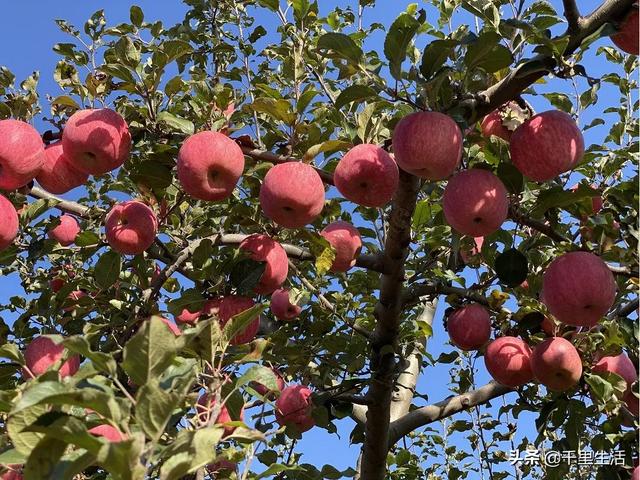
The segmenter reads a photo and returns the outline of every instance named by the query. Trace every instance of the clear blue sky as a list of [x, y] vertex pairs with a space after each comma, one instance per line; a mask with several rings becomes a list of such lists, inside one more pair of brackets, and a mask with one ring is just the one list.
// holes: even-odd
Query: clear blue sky
[[[109, 25], [128, 20], [131, 0], [111, 0], [107, 1], [85, 0], [58, 0], [54, 2], [38, 0], [4, 1], [0, 25], [1, 65], [5, 65], [15, 73], [19, 82], [36, 69], [41, 75], [39, 89], [43, 110], [47, 111], [46, 93], [55, 96], [61, 93], [52, 76], [55, 65], [59, 58], [51, 49], [56, 42], [69, 42], [70, 38], [61, 33], [53, 20], [62, 17], [78, 27], [95, 11], [104, 7]], [[314, 464], [320, 468], [324, 463], [330, 463], [340, 469], [354, 466], [359, 448], [348, 445], [348, 435], [353, 424], [349, 419], [340, 423], [339, 438], [319, 429], [314, 429], [305, 434], [299, 449], [305, 453], [301, 461]], [[137, 0], [136, 4], [143, 8], [146, 20], [162, 20], [166, 26], [174, 24], [182, 19], [187, 7], [177, 0]], [[423, 375], [418, 387], [419, 392], [429, 394], [429, 401], [437, 401], [449, 395], [446, 383], [450, 379], [445, 365], [432, 368]], [[367, 10], [364, 23], [376, 21], [387, 25], [411, 2], [379, 0], [375, 11]], [[434, 357], [452, 349], [446, 344], [447, 336], [442, 327], [441, 314], [445, 305], [441, 301], [434, 326], [434, 336], [429, 342], [429, 350]], [[5, 303], [10, 296], [24, 294], [17, 278], [13, 276], [0, 279], [0, 302]], [[592, 77], [600, 77], [610, 65], [599, 60], [593, 52], [583, 63]], [[528, 435], [531, 440], [535, 435], [532, 416], [524, 415], [520, 418], [519, 435]], [[586, 144], [599, 143], [607, 131], [604, 127], [590, 129], [586, 134]], [[563, 91], [571, 95], [571, 87], [568, 82], [553, 80], [542, 89], [546, 91]], [[611, 88], [606, 85], [599, 91], [600, 105], [619, 101]], [[538, 111], [548, 109], [549, 105], [543, 97], [527, 98]], [[321, 0], [320, 5], [324, 12], [334, 5], [356, 4], [357, 0], [336, 2]], [[381, 52], [383, 35], [379, 33], [370, 39], [369, 48], [377, 47]], [[604, 108], [596, 107], [591, 109], [581, 121], [583, 125], [590, 122], [595, 114]], [[480, 361], [477, 385], [483, 384], [489, 379]], [[579, 2], [585, 10], [594, 8], [599, 2], [590, 0]], [[263, 25], [273, 25], [275, 18], [259, 19]], [[598, 41], [598, 45], [608, 44], [608, 39]], [[12, 317], [3, 315], [4, 321], [11, 322]], [[469, 418], [463, 414], [459, 418]], [[554, 5], [561, 2], [553, 0]]]

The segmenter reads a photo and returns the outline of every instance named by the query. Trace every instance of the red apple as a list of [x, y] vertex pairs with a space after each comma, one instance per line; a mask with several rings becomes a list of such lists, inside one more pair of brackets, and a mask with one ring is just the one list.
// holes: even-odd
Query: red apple
[[301, 162], [289, 162], [276, 165], [267, 172], [260, 190], [260, 203], [264, 214], [280, 226], [287, 228], [300, 228], [313, 221], [321, 212], [324, 206], [325, 197], [324, 186], [319, 175], [311, 166]]
[[[269, 389], [264, 385], [258, 382], [250, 382], [250, 386], [259, 394], [263, 396], [271, 395], [276, 392]], [[277, 369], [273, 368], [271, 369], [276, 377], [277, 393], [281, 392], [285, 387], [285, 382], [280, 372]]]
[[22, 470], [22, 465], [14, 464], [5, 466], [4, 465], [0, 466], [10, 469], [4, 473], [0, 476], [0, 480], [23, 480], [23, 475], [21, 474]]
[[500, 179], [492, 173], [483, 169], [471, 169], [458, 172], [449, 180], [443, 195], [443, 207], [446, 220], [452, 227], [461, 233], [475, 237], [486, 236], [498, 230], [507, 217], [508, 213], [509, 202], [506, 189]]
[[62, 142], [57, 142], [50, 145], [45, 148], [45, 159], [41, 169], [36, 178], [39, 184], [46, 190], [54, 194], [63, 194], [77, 187], [84, 185], [88, 179], [88, 174], [81, 172], [74, 167], [63, 152]]
[[549, 336], [555, 336], [556, 327], [552, 320], [548, 317], [545, 316], [542, 322], [541, 323], [541, 329]]
[[607, 312], [614, 302], [617, 288], [613, 275], [605, 263], [598, 257], [591, 253], [578, 251], [564, 254], [551, 262], [544, 273], [541, 298], [551, 313], [560, 321], [568, 325], [590, 327], [596, 325]]
[[106, 216], [105, 221], [106, 238], [108, 242], [114, 250], [120, 253], [133, 255], [142, 253], [152, 245], [157, 234], [158, 224], [156, 217], [152, 209], [140, 201], [126, 201], [126, 202], [115, 205]]
[[[0, 250], [3, 250], [12, 244], [17, 235], [19, 224], [18, 215], [14, 206], [6, 197], [0, 195]], [[3, 167], [0, 163], [0, 169]]]
[[113, 426], [106, 424], [102, 424], [104, 425], [99, 425], [88, 430], [91, 435], [98, 437], [102, 437], [112, 443], [115, 443], [123, 441], [127, 439], [126, 435], [121, 432]]
[[[254, 301], [247, 297], [232, 295], [228, 295], [217, 301], [207, 302], [209, 305], [205, 304], [204, 312], [211, 316], [211, 311], [215, 312], [217, 302], [217, 314], [222, 328], [233, 317], [249, 309], [254, 306]], [[260, 322], [260, 318], [258, 314], [253, 321], [242, 331], [236, 334], [229, 342], [233, 345], [237, 345], [251, 342], [255, 337], [259, 328]]]
[[48, 230], [48, 236], [63, 246], [68, 246], [74, 243], [76, 237], [80, 232], [80, 227], [75, 217], [65, 214], [60, 217], [60, 222], [55, 228]]
[[330, 270], [332, 272], [345, 272], [355, 265], [356, 260], [360, 253], [362, 245], [361, 237], [357, 228], [347, 222], [341, 221], [337, 221], [330, 224], [321, 231], [320, 235], [326, 239], [335, 250], [335, 257]]
[[606, 356], [601, 358], [592, 368], [593, 373], [602, 373], [611, 372], [617, 374], [625, 380], [627, 387], [623, 399], [626, 403], [629, 410], [637, 417], [639, 408], [637, 396], [636, 398], [631, 389], [631, 385], [638, 380], [638, 374], [635, 366], [626, 354], [623, 353], [615, 356]]
[[456, 310], [449, 315], [447, 321], [447, 329], [451, 342], [459, 348], [466, 351], [478, 350], [489, 341], [491, 333], [491, 322], [488, 311], [481, 305], [476, 303], [472, 303]]
[[266, 235], [255, 234], [247, 237], [240, 243], [239, 248], [244, 251], [248, 252], [252, 260], [265, 263], [265, 269], [257, 284], [254, 289], [255, 293], [267, 295], [272, 293], [282, 285], [286, 279], [288, 274], [288, 258], [286, 252], [280, 244]]
[[191, 136], [185, 140], [179, 151], [177, 162], [177, 176], [185, 192], [195, 198], [208, 201], [218, 201], [228, 198], [232, 193], [244, 169], [245, 160], [243, 152], [236, 142], [221, 133], [212, 131], [203, 131]]
[[503, 121], [503, 117], [500, 109], [496, 109], [484, 117], [481, 123], [481, 130], [482, 134], [485, 138], [489, 138], [493, 135], [503, 139], [509, 143], [513, 132], [504, 126]]
[[56, 293], [62, 289], [62, 288], [65, 284], [65, 280], [61, 277], [56, 277], [49, 281], [49, 286], [51, 290], [55, 293]]
[[528, 344], [519, 338], [507, 336], [503, 336], [491, 342], [487, 347], [484, 356], [486, 368], [494, 379], [501, 384], [514, 388], [525, 384], [533, 380], [533, 375], [530, 362], [532, 352]]
[[63, 132], [62, 139], [63, 151], [69, 162], [78, 170], [87, 174], [96, 175], [102, 175], [119, 167], [125, 162], [129, 155], [131, 147], [131, 137], [126, 123], [120, 114], [110, 109], [105, 108], [101, 109], [94, 109], [78, 110], [68, 119]]
[[0, 120], [0, 170], [0, 189], [7, 190], [14, 190], [25, 185], [36, 177], [45, 160], [44, 145], [40, 135], [34, 127], [22, 121], [11, 119]]
[[201, 315], [201, 311], [192, 312], [185, 308], [184, 308], [179, 315], [175, 316], [175, 322], [180, 324], [195, 325], [198, 321]]
[[438, 112], [415, 112], [404, 117], [395, 127], [392, 140], [395, 159], [399, 167], [407, 172], [428, 180], [441, 180], [450, 176], [455, 170], [460, 162], [462, 154], [462, 132], [456, 123], [448, 116]]
[[283, 389], [276, 402], [275, 416], [279, 425], [284, 426], [293, 426], [301, 433], [306, 432], [314, 426], [315, 422], [311, 414], [313, 407], [312, 398], [312, 391], [305, 386], [297, 384], [289, 386]]
[[[51, 366], [62, 359], [65, 349], [62, 344], [56, 344], [50, 337], [44, 336], [37, 337], [25, 347], [24, 355], [26, 366], [35, 377], [42, 375], [51, 368]], [[61, 377], [72, 376], [79, 370], [80, 360], [76, 354], [67, 359], [65, 363], [60, 367], [58, 371]], [[24, 372], [26, 376], [29, 376], [28, 372]]]
[[[211, 418], [212, 413], [216, 404], [215, 396], [205, 393], [197, 400], [196, 409], [200, 423], [203, 425], [207, 425]], [[244, 406], [242, 408], [238, 419], [232, 419], [231, 415], [227, 407], [223, 404], [217, 417], [213, 423], [216, 424], [223, 424], [237, 420], [244, 421]], [[231, 435], [237, 427], [233, 426], [225, 426], [223, 437]]]
[[559, 175], [572, 169], [581, 161], [584, 153], [584, 142], [582, 134], [572, 117], [567, 113], [555, 110], [540, 113], [526, 121], [516, 129], [511, 138], [510, 146], [511, 160], [516, 167], [525, 177], [538, 182], [552, 180]]
[[617, 33], [611, 36], [612, 41], [618, 48], [627, 53], [634, 55], [638, 55], [640, 50], [639, 43], [639, 15], [638, 6], [632, 7], [630, 12], [620, 25]]
[[633, 471], [632, 476], [632, 480], [640, 480], [640, 467], [638, 467], [636, 466]]
[[555, 391], [564, 391], [576, 386], [582, 375], [582, 362], [578, 352], [571, 342], [561, 337], [553, 337], [545, 340], [534, 348], [531, 357], [531, 369], [536, 379], [550, 390]]
[[285, 289], [279, 289], [272, 293], [270, 306], [273, 314], [280, 320], [290, 320], [296, 318], [301, 312], [302, 308], [299, 306], [290, 302], [290, 297], [289, 290]]
[[399, 177], [398, 166], [392, 157], [381, 147], [371, 144], [360, 144], [349, 150], [338, 163], [334, 173], [335, 186], [346, 199], [363, 206], [372, 207], [382, 207], [392, 199], [398, 187]]

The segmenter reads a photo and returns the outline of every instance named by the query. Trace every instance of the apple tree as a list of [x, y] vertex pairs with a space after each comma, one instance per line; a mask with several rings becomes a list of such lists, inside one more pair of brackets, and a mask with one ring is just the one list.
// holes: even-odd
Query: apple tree
[[[381, 1], [323, 2], [307, 0], [184, 0], [188, 10], [181, 23], [166, 26], [132, 5], [129, 23], [112, 24], [101, 9], [82, 26], [56, 20], [69, 39], [52, 47], [59, 59], [53, 75], [63, 94], [39, 91], [37, 73], [19, 82], [7, 67], [0, 68], [0, 268], [5, 279], [18, 278], [24, 295], [0, 295], [1, 308], [13, 321], [3, 321], [0, 372], [1, 479], [285, 479], [630, 478], [637, 453], [638, 249], [638, 5], [632, 0], [606, 0], [592, 9], [573, 0], [444, 0], [411, 4], [394, 19], [378, 22]], [[307, 464], [297, 442], [313, 428], [342, 434], [362, 452], [350, 469]], [[585, 462], [566, 454], [584, 452], [616, 456], [616, 462]], [[539, 451], [539, 462], [509, 462], [507, 452]], [[435, 346], [430, 336], [446, 330], [449, 342]]]

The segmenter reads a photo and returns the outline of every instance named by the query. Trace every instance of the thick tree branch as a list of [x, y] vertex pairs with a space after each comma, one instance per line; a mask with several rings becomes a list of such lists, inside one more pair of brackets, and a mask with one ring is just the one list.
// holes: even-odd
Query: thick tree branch
[[489, 301], [485, 296], [470, 289], [443, 284], [421, 283], [423, 284], [416, 284], [407, 289], [403, 294], [403, 304], [406, 306], [412, 305], [418, 303], [420, 298], [426, 295], [449, 295], [454, 294], [481, 304], [487, 306], [489, 305]]
[[437, 403], [416, 409], [410, 412], [396, 421], [392, 422], [389, 429], [389, 447], [393, 446], [400, 438], [418, 428], [450, 416], [478, 405], [484, 404], [497, 397], [513, 391], [512, 388], [502, 385], [494, 381], [492, 381], [487, 384], [475, 390], [467, 392], [463, 394], [448, 398]]
[[402, 307], [401, 295], [404, 281], [404, 266], [411, 240], [411, 219], [416, 204], [419, 182], [416, 177], [401, 171], [399, 185], [390, 215], [383, 259], [385, 274], [381, 275], [379, 300], [374, 311], [377, 322], [371, 341], [371, 368], [373, 372], [367, 396], [372, 400], [367, 411], [367, 420], [365, 428], [365, 440], [362, 451], [361, 476], [362, 480], [384, 480], [386, 473], [386, 461], [391, 398], [396, 361], [395, 353]]
[[[426, 349], [427, 338], [423, 337], [416, 341], [407, 359], [406, 359], [404, 368], [397, 377], [395, 390], [392, 395], [391, 414], [391, 420], [393, 421], [405, 415], [409, 410], [415, 394], [416, 385], [421, 371], [422, 361], [422, 352]], [[418, 319], [419, 320], [431, 326], [433, 322], [438, 300], [430, 301], [424, 298], [424, 307]]]
[[568, 24], [568, 32], [575, 32], [579, 27], [580, 14], [579, 9], [577, 5], [576, 0], [563, 0], [564, 12], [564, 16], [566, 17]]

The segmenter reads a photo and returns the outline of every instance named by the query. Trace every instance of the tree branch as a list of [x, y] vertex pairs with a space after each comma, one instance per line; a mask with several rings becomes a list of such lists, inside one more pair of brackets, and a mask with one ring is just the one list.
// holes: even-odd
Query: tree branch
[[537, 220], [531, 218], [517, 210], [518, 209], [510, 205], [509, 210], [509, 215], [515, 222], [529, 227], [545, 235], [551, 239], [558, 242], [570, 242], [570, 239], [555, 231], [551, 226]]
[[405, 274], [404, 265], [409, 251], [412, 215], [415, 208], [419, 186], [419, 182], [417, 178], [401, 170], [399, 184], [390, 214], [388, 230], [383, 256], [384, 273], [381, 277], [379, 299], [374, 312], [377, 322], [371, 341], [371, 368], [373, 372], [367, 395], [371, 401], [367, 411], [367, 420], [365, 428], [365, 440], [362, 451], [361, 476], [362, 480], [384, 480], [386, 473], [386, 458], [388, 450], [388, 432], [390, 420], [390, 407], [394, 373], [396, 364], [395, 353], [400, 321], [399, 319], [402, 308], [401, 296]]
[[392, 423], [389, 428], [389, 447], [393, 446], [400, 438], [418, 428], [450, 416], [478, 405], [484, 404], [497, 397], [513, 391], [512, 388], [502, 385], [494, 381], [492, 381], [487, 384], [475, 390], [470, 391], [463, 394], [448, 398], [437, 403], [416, 409], [397, 420]]
[[564, 11], [564, 15], [568, 22], [568, 32], [574, 32], [579, 29], [579, 21], [581, 16], [577, 5], [576, 0], [563, 0]]

